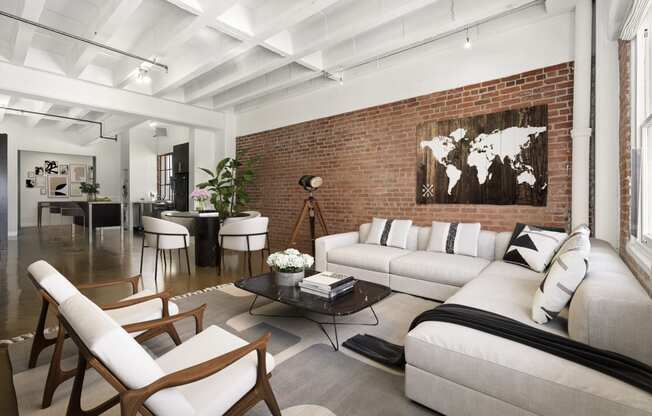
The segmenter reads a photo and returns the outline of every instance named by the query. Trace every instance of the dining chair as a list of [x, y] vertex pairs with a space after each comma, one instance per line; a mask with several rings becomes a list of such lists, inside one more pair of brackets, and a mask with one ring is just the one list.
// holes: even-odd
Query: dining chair
[[269, 217], [253, 217], [253, 218], [240, 221], [226, 222], [222, 225], [219, 231], [221, 264], [223, 264], [224, 252], [225, 249], [245, 253], [245, 257], [248, 264], [249, 276], [252, 276], [251, 252], [261, 251], [261, 271], [264, 266], [264, 254], [266, 250], [269, 255], [269, 244], [268, 231]]
[[[79, 349], [77, 370], [68, 407], [68, 415], [87, 414], [100, 414], [119, 403], [122, 416], [148, 415], [165, 416], [190, 415], [242, 415], [262, 400], [274, 416], [281, 416], [280, 410], [269, 382], [274, 365], [274, 358], [266, 352], [270, 333], [249, 344], [238, 337], [217, 326], [211, 326], [156, 359], [152, 358], [143, 347], [127, 334], [131, 330], [145, 330], [151, 328], [152, 323], [143, 323], [122, 327], [83, 295], [79, 294], [68, 299], [59, 307], [59, 321]], [[119, 393], [91, 410], [83, 410], [81, 402], [82, 388], [87, 368], [92, 368]], [[175, 322], [187, 317], [175, 316], [160, 321]]]
[[[156, 287], [158, 289], [157, 275], [159, 255], [162, 255], [163, 264], [166, 265], [167, 261], [164, 254], [166, 250], [170, 251], [177, 250], [179, 262], [180, 266], [181, 250], [185, 250], [186, 259], [188, 274], [192, 274], [190, 267], [188, 248], [190, 240], [190, 235], [188, 229], [182, 225], [169, 221], [147, 216], [143, 216], [142, 221], [144, 230], [144, 234], [141, 251], [140, 272], [142, 274], [144, 251], [145, 247], [155, 249], [156, 253], [155, 258], [155, 274], [154, 278]], [[171, 262], [172, 256], [169, 257]]]
[[[103, 288], [121, 285], [130, 285], [133, 294], [116, 302], [101, 306], [119, 325], [124, 325], [170, 317], [179, 314], [179, 309], [177, 305], [169, 300], [170, 296], [167, 292], [158, 293], [148, 290], [137, 291], [140, 284], [140, 276], [86, 284], [74, 285], [64, 276], [46, 261], [40, 260], [28, 265], [28, 276], [42, 298], [42, 306], [32, 343], [28, 364], [28, 368], [34, 368], [41, 352], [51, 345], [55, 345], [49, 368], [42, 400], [42, 408], [49, 407], [57, 387], [76, 373], [61, 368], [61, 361], [65, 336], [60, 326], [56, 337], [48, 339], [45, 335], [45, 328], [48, 310], [58, 311], [59, 305], [82, 290]], [[176, 345], [180, 344], [181, 340], [174, 326], [170, 324], [153, 329], [132, 334], [138, 342], [143, 342], [164, 333], [168, 334]]]

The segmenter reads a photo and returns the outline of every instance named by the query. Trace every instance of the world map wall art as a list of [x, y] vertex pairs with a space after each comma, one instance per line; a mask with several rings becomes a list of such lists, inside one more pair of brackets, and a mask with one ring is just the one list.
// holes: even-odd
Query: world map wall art
[[546, 105], [531, 107], [451, 120], [426, 122], [417, 126], [417, 176], [416, 203], [421, 204], [441, 203], [519, 205], [545, 206], [547, 201], [548, 175], [548, 114]]

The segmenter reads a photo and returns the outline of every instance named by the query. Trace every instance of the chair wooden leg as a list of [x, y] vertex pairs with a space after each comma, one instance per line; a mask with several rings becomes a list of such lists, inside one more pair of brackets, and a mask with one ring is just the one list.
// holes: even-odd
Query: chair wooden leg
[[265, 378], [261, 385], [261, 395], [267, 406], [269, 410], [273, 416], [281, 416], [281, 412], [278, 404], [270, 384], [268, 378]]
[[71, 393], [66, 413], [66, 416], [94, 416], [102, 414], [120, 402], [120, 396], [118, 395], [114, 396], [96, 407], [87, 411], [82, 408], [81, 403], [81, 398], [85, 373], [87, 366], [87, 361], [81, 352], [78, 357], [78, 363]]
[[43, 394], [42, 401], [42, 409], [48, 408], [51, 405], [53, 396], [59, 385], [75, 375], [76, 371], [74, 370], [70, 370], [66, 371], [61, 368], [61, 362], [65, 337], [65, 331], [61, 325], [59, 328], [54, 351], [50, 364]]
[[165, 332], [169, 334], [173, 341], [177, 346], [182, 344], [182, 342], [176, 329], [173, 324], [170, 324], [165, 328]]
[[186, 259], [188, 274], [190, 275], [193, 273], [191, 273], [189, 257], [188, 248], [189, 247], [185, 246], [185, 251]]
[[43, 349], [55, 343], [57, 339], [47, 339], [44, 333], [49, 303], [46, 299], [42, 299], [42, 306], [32, 343], [28, 364], [28, 368], [35, 368], [38, 357]]

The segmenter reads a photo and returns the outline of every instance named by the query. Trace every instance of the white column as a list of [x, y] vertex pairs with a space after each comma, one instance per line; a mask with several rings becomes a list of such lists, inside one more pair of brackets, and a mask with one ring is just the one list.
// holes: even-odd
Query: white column
[[618, 48], [617, 38], [610, 38], [610, 6], [613, 7], [613, 2], [597, 1], [595, 5], [595, 77], [595, 164], [595, 195], [594, 234], [597, 238], [604, 239], [617, 248], [619, 244], [620, 221], [619, 172], [619, 83]]
[[592, 5], [591, 0], [577, 0], [575, 12], [575, 45], [574, 92], [572, 142], [572, 222], [573, 227], [589, 221], [589, 164], [591, 131], [590, 124], [591, 70], [592, 24]]

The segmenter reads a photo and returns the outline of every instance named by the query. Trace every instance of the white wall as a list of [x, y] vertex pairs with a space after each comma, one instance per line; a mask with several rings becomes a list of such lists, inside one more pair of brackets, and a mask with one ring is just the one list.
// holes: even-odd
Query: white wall
[[173, 146], [184, 143], [189, 142], [190, 129], [188, 127], [180, 126], [166, 126], [167, 132], [167, 137], [159, 137], [156, 139], [157, 147], [157, 152], [159, 155], [162, 154], [171, 153], [173, 150]]
[[[55, 153], [50, 153], [27, 151], [20, 151], [20, 158], [19, 185], [20, 193], [20, 226], [23, 227], [37, 226], [37, 206], [39, 201], [83, 201], [88, 198], [84, 195], [79, 197], [61, 198], [50, 198], [46, 195], [41, 195], [40, 188], [27, 188], [25, 184], [28, 171], [33, 171], [35, 166], [43, 166], [45, 160], [53, 160], [57, 161], [59, 165], [64, 164], [83, 164], [87, 166], [93, 166], [93, 156], [74, 155]], [[42, 224], [46, 225], [51, 224], [72, 224], [72, 217], [63, 217], [58, 214], [50, 214], [48, 210], [42, 210]]]
[[149, 193], [156, 192], [157, 146], [157, 141], [153, 136], [152, 128], [144, 123], [129, 130], [128, 134], [129, 142], [129, 149], [130, 201], [150, 200]]
[[502, 77], [573, 60], [573, 21], [571, 12], [550, 17], [540, 10], [531, 10], [518, 20], [494, 22], [481, 27], [471, 49], [466, 51], [457, 37], [448, 40], [443, 39], [432, 44], [352, 71], [347, 71], [343, 87], [337, 84], [279, 102], [237, 113], [237, 136], [244, 135], [356, 110]]
[[101, 194], [120, 200], [120, 144], [112, 141], [106, 141], [90, 146], [83, 146], [76, 143], [77, 137], [69, 133], [58, 130], [49, 124], [32, 128], [23, 125], [24, 120], [7, 115], [0, 125], [0, 133], [8, 133], [8, 232], [10, 236], [17, 235], [18, 213], [18, 150], [23, 150], [75, 155], [96, 156], [97, 170], [97, 182], [101, 184]]

